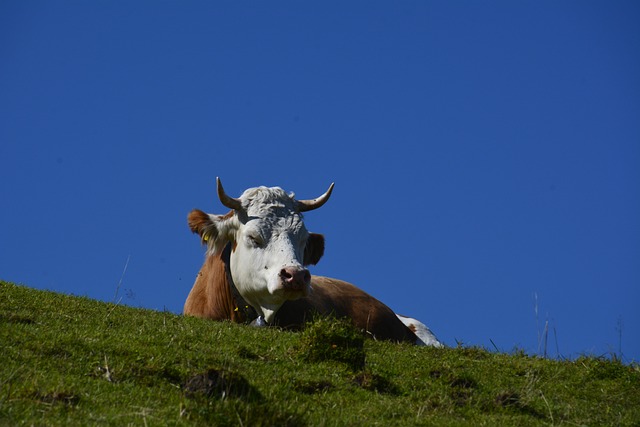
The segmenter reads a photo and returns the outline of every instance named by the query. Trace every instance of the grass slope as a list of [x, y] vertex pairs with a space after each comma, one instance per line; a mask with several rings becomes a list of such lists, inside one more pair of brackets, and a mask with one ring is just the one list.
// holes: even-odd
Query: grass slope
[[526, 356], [494, 353], [477, 348], [431, 349], [366, 340], [349, 326], [337, 321], [322, 320], [299, 333], [210, 321], [127, 307], [0, 282], [0, 425], [232, 425], [255, 426], [314, 425], [321, 426], [422, 425], [640, 425], [640, 369], [613, 361], [585, 357], [574, 361], [555, 361]]

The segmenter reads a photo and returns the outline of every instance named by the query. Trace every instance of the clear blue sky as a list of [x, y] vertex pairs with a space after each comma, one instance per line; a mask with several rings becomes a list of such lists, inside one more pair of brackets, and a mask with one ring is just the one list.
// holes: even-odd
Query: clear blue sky
[[606, 355], [622, 351], [626, 361], [640, 361], [640, 3], [633, 1], [376, 2], [321, 2], [17, 1], [0, 1], [0, 278], [29, 286], [179, 313], [203, 260], [203, 250], [185, 222], [191, 208], [225, 214], [215, 194], [215, 176], [220, 176], [232, 196], [256, 185], [280, 186], [302, 198], [316, 197], [335, 181], [336, 188], [328, 205], [305, 216], [309, 230], [326, 235], [326, 256], [311, 272], [353, 282], [397, 311], [423, 320], [444, 342], [540, 353], [538, 338], [549, 321], [548, 350], [549, 356]]

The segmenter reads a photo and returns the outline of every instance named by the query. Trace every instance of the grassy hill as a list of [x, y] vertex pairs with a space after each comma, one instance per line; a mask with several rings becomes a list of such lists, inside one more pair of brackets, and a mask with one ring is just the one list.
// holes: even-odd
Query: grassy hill
[[464, 425], [640, 425], [640, 368], [606, 360], [585, 357], [572, 361], [554, 361], [517, 354], [499, 354], [476, 348], [434, 349], [366, 340], [356, 331], [338, 321], [323, 320], [298, 333], [188, 318], [168, 313], [137, 309], [0, 282], [0, 425], [186, 425], [281, 426]]

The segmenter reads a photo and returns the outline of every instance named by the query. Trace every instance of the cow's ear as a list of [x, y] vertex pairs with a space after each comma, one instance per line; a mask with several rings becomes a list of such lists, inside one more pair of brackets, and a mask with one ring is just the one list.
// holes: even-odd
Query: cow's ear
[[309, 237], [306, 244], [304, 254], [303, 265], [316, 265], [324, 254], [325, 240], [323, 235], [314, 233], [310, 233]]
[[207, 245], [211, 253], [216, 253], [223, 249], [235, 234], [234, 219], [233, 211], [225, 215], [214, 215], [208, 214], [195, 208], [188, 216], [188, 224], [193, 233], [198, 234], [201, 238], [202, 243]]
[[192, 232], [199, 235], [203, 240], [203, 242], [206, 241], [205, 236], [206, 234], [210, 233], [210, 228], [213, 227], [213, 222], [208, 214], [198, 209], [193, 209], [189, 214], [187, 220], [188, 220], [188, 224]]

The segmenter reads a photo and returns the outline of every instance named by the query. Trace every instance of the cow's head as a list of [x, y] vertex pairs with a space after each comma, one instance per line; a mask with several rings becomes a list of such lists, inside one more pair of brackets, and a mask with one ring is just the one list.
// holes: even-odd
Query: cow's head
[[248, 189], [238, 198], [229, 197], [225, 192], [218, 177], [217, 190], [220, 201], [232, 211], [224, 215], [209, 214], [194, 209], [187, 218], [192, 231], [200, 235], [203, 243], [208, 245], [208, 256], [218, 256], [227, 245], [231, 243], [230, 270], [234, 282], [241, 295], [267, 322], [271, 322], [276, 312], [285, 301], [305, 296], [309, 293], [311, 276], [305, 266], [318, 263], [324, 252], [324, 236], [308, 232], [303, 221], [302, 212], [319, 208], [328, 200], [333, 189], [333, 183], [326, 193], [314, 200], [296, 200], [293, 194], [287, 194], [280, 188], [261, 187]]

